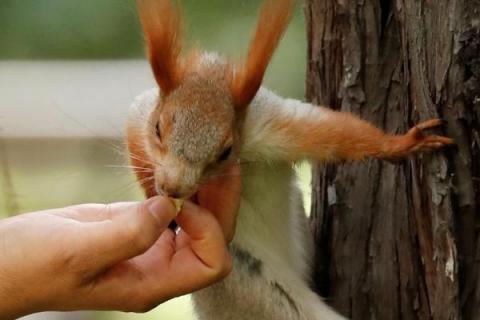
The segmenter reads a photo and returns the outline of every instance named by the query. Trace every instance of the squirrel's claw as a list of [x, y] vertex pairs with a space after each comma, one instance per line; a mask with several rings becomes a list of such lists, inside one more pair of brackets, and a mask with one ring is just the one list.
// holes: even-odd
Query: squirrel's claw
[[453, 140], [447, 137], [436, 135], [426, 135], [424, 131], [430, 129], [446, 124], [444, 120], [438, 119], [432, 119], [420, 123], [413, 127], [403, 136], [394, 136], [390, 143], [389, 150], [383, 159], [390, 161], [395, 162], [402, 158], [406, 157], [412, 154], [420, 152], [432, 151], [446, 146], [455, 144]]
[[420, 123], [415, 126], [403, 137], [407, 146], [410, 146], [411, 150], [407, 153], [430, 150], [441, 148], [445, 146], [454, 144], [453, 140], [447, 137], [435, 135], [431, 135], [429, 136], [425, 135], [424, 131], [430, 129], [438, 127], [445, 124], [445, 121], [440, 119], [432, 119]]
[[441, 126], [447, 123], [445, 122], [447, 121], [440, 119], [431, 119], [420, 123], [413, 127], [410, 131], [412, 131], [415, 133], [420, 133], [424, 130], [425, 130]]

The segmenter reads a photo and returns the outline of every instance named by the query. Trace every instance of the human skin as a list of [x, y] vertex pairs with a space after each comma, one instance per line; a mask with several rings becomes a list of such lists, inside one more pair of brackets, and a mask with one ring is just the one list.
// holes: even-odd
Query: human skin
[[[187, 200], [178, 216], [170, 199], [158, 196], [142, 202], [120, 203], [105, 205], [87, 204], [20, 215], [0, 221], [0, 319], [11, 319], [41, 311], [98, 310], [114, 310], [134, 312], [144, 312], [171, 298], [203, 288], [225, 277], [231, 269], [231, 261], [226, 245], [233, 237], [241, 187], [239, 167], [232, 167], [222, 178], [203, 186], [197, 196], [199, 205]], [[177, 235], [167, 227], [173, 218], [181, 228]]]

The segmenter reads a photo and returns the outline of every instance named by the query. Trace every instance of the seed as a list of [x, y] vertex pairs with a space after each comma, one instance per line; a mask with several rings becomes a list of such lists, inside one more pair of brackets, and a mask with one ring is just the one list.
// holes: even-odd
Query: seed
[[178, 199], [170, 198], [174, 205], [176, 209], [177, 213], [177, 214], [181, 211], [183, 206], [184, 200], [180, 199]]

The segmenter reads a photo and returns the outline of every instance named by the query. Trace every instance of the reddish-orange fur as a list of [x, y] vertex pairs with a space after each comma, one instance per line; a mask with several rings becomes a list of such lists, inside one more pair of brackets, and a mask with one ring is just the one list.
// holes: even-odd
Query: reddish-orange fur
[[234, 71], [231, 88], [234, 104], [238, 107], [245, 107], [252, 101], [261, 85], [267, 67], [280, 40], [285, 32], [295, 4], [295, 0], [266, 0], [261, 10], [259, 20], [254, 37], [251, 43], [245, 64]]
[[182, 22], [180, 10], [171, 0], [159, 0], [155, 1], [145, 0], [138, 0], [138, 10], [144, 33], [147, 46], [147, 53], [155, 78], [161, 89], [163, 94], [167, 95], [173, 91], [180, 83], [183, 77], [184, 67], [180, 55], [182, 47]]
[[[168, 95], [180, 84], [187, 71], [184, 67], [196, 62], [194, 53], [187, 63], [183, 62], [180, 56], [182, 45], [182, 22], [180, 10], [171, 0], [160, 0], [156, 1], [144, 0], [138, 0], [138, 11], [143, 28], [147, 45], [147, 53], [156, 80], [162, 91], [163, 95]], [[235, 107], [246, 107], [253, 99], [261, 85], [266, 70], [275, 50], [287, 27], [296, 1], [292, 0], [266, 0], [260, 12], [259, 21], [244, 64], [239, 66], [231, 67], [230, 88]]]
[[326, 119], [306, 118], [302, 119], [300, 123], [288, 117], [277, 116], [273, 121], [274, 131], [290, 138], [291, 143], [287, 142], [290, 161], [294, 161], [301, 157], [306, 157], [315, 160], [362, 160], [366, 158], [377, 158], [387, 160], [397, 160], [419, 151], [433, 150], [454, 143], [452, 139], [434, 135], [427, 136], [423, 135], [424, 130], [440, 126], [444, 122], [438, 119], [434, 119], [423, 122], [414, 127], [406, 135], [390, 135], [381, 130], [349, 113], [338, 112], [322, 108], [326, 115]]

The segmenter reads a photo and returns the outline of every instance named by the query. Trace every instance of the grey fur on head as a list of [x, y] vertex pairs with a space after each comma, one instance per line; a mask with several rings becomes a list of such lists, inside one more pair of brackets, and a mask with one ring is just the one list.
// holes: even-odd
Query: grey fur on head
[[175, 115], [175, 122], [173, 125], [173, 129], [168, 143], [170, 148], [178, 157], [182, 157], [189, 162], [193, 163], [197, 163], [205, 161], [205, 156], [210, 155], [217, 149], [218, 142], [221, 138], [222, 133], [217, 127], [209, 125], [205, 125], [205, 121], [201, 121], [202, 111], [200, 108], [185, 108], [178, 111]]
[[166, 99], [172, 99], [178, 105], [172, 119], [172, 131], [168, 143], [170, 150], [177, 156], [182, 158], [191, 163], [200, 163], [210, 161], [226, 138], [232, 133], [231, 131], [234, 120], [234, 111], [225, 88], [219, 85], [217, 82], [194, 75], [185, 81], [179, 89]]

